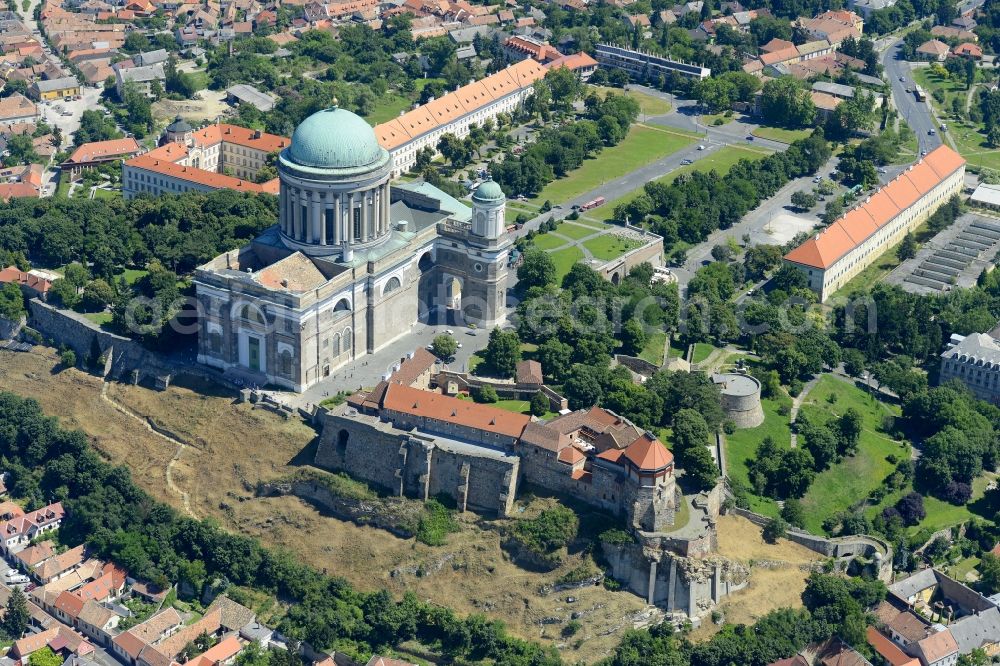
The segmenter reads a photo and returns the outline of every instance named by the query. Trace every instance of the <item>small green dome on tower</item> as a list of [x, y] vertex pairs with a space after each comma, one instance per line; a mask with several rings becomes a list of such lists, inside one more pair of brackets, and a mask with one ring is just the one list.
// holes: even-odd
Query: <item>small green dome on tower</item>
[[386, 152], [379, 144], [373, 129], [364, 119], [349, 111], [334, 106], [312, 114], [297, 126], [292, 138], [288, 156], [291, 162], [305, 167], [336, 169], [352, 169], [375, 164], [384, 159]]
[[501, 188], [496, 182], [489, 178], [478, 186], [475, 190], [472, 196], [473, 200], [484, 202], [494, 202], [502, 200], [506, 197]]

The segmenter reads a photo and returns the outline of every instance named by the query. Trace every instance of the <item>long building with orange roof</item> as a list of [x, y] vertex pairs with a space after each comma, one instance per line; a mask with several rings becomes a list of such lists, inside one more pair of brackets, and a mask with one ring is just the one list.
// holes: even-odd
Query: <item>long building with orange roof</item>
[[418, 153], [427, 146], [436, 152], [441, 136], [449, 133], [461, 138], [467, 135], [472, 124], [482, 125], [483, 121], [496, 118], [497, 114], [514, 112], [532, 91], [534, 82], [544, 77], [548, 69], [530, 57], [482, 79], [458, 88], [454, 91], [403, 114], [399, 118], [375, 126], [375, 132], [379, 142], [391, 154], [394, 177], [407, 171], [415, 164]]
[[784, 256], [785, 262], [805, 273], [810, 288], [818, 294], [821, 302], [872, 263], [888, 249], [900, 242], [906, 234], [916, 228], [963, 187], [966, 161], [950, 147], [942, 144], [827, 227]]
[[126, 200], [142, 194], [156, 195], [192, 191], [208, 192], [220, 189], [229, 189], [248, 192], [278, 194], [279, 188], [277, 177], [262, 183], [256, 182], [257, 174], [279, 152], [291, 143], [288, 138], [228, 124], [213, 124], [196, 131], [185, 121], [178, 117], [165, 131], [159, 147], [126, 161], [123, 166], [123, 192]]

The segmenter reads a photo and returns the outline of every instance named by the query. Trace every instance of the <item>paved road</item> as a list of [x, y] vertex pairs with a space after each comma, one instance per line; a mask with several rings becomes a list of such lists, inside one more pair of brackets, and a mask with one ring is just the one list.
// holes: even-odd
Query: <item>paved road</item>
[[930, 101], [919, 103], [913, 93], [906, 93], [906, 87], [912, 89], [915, 84], [913, 80], [910, 63], [902, 59], [901, 51], [902, 39], [897, 39], [882, 53], [882, 63], [892, 89], [893, 100], [902, 117], [916, 134], [920, 151], [930, 151], [943, 143], [939, 134], [929, 135], [930, 130], [936, 130], [936, 125], [930, 109]]

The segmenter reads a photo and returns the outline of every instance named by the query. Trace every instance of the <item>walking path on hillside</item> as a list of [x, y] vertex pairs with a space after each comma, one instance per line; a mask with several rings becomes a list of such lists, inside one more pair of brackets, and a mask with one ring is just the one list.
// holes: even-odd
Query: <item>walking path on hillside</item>
[[791, 425], [790, 434], [790, 448], [797, 448], [797, 434], [795, 425], [798, 412], [801, 406], [808, 394], [818, 383], [822, 375], [816, 375], [804, 385], [798, 395], [793, 398], [792, 405], [789, 414], [789, 421]]
[[186, 444], [155, 429], [147, 418], [143, 418], [124, 405], [115, 400], [107, 394], [108, 384], [106, 378], [102, 378], [101, 398], [121, 413], [137, 421], [150, 432], [177, 447], [175, 453], [166, 467], [165, 478], [168, 489], [180, 497], [185, 511], [197, 521], [198, 517], [192, 509], [189, 494], [177, 486], [173, 478], [173, 469], [180, 456], [190, 447]]

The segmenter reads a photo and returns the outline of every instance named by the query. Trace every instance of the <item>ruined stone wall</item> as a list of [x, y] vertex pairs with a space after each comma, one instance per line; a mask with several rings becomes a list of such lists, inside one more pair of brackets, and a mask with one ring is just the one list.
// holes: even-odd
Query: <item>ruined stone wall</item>
[[624, 544], [603, 544], [601, 549], [610, 566], [613, 577], [634, 593], [669, 612], [683, 613], [696, 620], [711, 610], [723, 597], [745, 587], [749, 581], [749, 570], [740, 563], [720, 557], [708, 559], [695, 559], [656, 549], [643, 548], [638, 543]]
[[321, 435], [315, 459], [316, 466], [326, 469], [345, 472], [395, 495], [404, 495], [424, 500], [439, 495], [444, 495], [452, 499], [460, 509], [505, 515], [511, 510], [517, 487], [519, 458], [492, 451], [477, 456], [471, 446], [466, 450], [451, 450], [445, 442], [436, 442], [432, 436], [404, 432], [370, 418], [359, 418], [348, 413], [349, 408], [343, 407], [336, 412], [328, 413], [320, 417]]
[[103, 354], [110, 348], [114, 348], [112, 362], [111, 375], [118, 378], [135, 368], [141, 368], [145, 372], [156, 372], [150, 367], [156, 364], [156, 356], [147, 351], [136, 341], [104, 330], [76, 313], [60, 310], [37, 299], [28, 300], [29, 324], [40, 332], [47, 338], [53, 340], [56, 346], [65, 346], [73, 349], [79, 359], [86, 360], [90, 354], [93, 338], [97, 339]]

